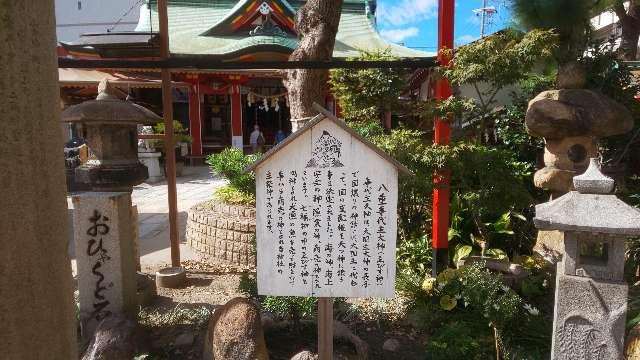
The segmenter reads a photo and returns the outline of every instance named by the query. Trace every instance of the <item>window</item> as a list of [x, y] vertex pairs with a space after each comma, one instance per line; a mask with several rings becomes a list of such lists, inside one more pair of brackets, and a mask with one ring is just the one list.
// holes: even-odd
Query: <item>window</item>
[[579, 246], [579, 259], [580, 264], [588, 265], [603, 266], [607, 266], [608, 258], [608, 242], [581, 242]]
[[82, 1], [80, 0], [78, 0], [77, 4], [78, 10], [82, 10]]

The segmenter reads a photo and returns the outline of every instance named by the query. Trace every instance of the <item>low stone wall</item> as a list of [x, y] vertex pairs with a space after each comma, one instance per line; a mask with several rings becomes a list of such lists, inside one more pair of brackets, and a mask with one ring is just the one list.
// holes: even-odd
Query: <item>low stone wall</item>
[[255, 208], [235, 205], [229, 205], [212, 201], [195, 205], [189, 210], [186, 231], [186, 239], [188, 244], [197, 252], [203, 255], [206, 259], [214, 264], [231, 265], [254, 270], [256, 261], [255, 242], [255, 232], [256, 228], [255, 215]]

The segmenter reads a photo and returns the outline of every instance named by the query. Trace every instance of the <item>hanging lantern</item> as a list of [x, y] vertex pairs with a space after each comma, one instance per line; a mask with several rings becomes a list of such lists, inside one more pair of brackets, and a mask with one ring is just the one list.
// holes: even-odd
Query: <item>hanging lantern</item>
[[247, 95], [247, 102], [249, 107], [253, 107], [252, 106], [255, 101], [254, 94], [250, 92]]
[[263, 98], [263, 107], [264, 111], [269, 111], [269, 107], [268, 100], [265, 96], [265, 98]]

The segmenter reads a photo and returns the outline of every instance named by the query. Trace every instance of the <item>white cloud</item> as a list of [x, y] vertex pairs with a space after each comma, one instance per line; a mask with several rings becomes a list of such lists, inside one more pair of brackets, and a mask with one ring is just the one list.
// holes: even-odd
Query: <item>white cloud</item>
[[410, 28], [391, 29], [387, 29], [381, 30], [380, 34], [385, 38], [393, 42], [400, 42], [407, 38], [417, 36], [419, 33], [419, 29], [416, 27], [408, 27]]
[[475, 41], [479, 39], [479, 36], [469, 35], [471, 34], [465, 34], [467, 35], [463, 35], [455, 39], [455, 45], [458, 46], [462, 45]]
[[475, 15], [475, 14], [470, 16], [464, 21], [468, 24], [476, 25], [480, 25], [481, 23], [481, 18], [479, 15]]
[[437, 13], [438, 0], [402, 0], [396, 5], [389, 5], [388, 3], [384, 2], [379, 3], [377, 10], [378, 21], [382, 24], [400, 26], [416, 22], [427, 19], [436, 17]]

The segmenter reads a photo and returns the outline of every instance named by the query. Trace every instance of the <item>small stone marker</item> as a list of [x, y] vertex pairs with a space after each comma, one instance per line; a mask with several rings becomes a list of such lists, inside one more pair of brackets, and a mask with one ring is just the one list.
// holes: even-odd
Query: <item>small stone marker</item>
[[78, 274], [78, 283], [80, 303], [80, 313], [83, 336], [92, 334], [98, 323], [104, 319], [117, 314], [135, 315], [136, 307], [136, 269], [135, 246], [131, 227], [131, 197], [129, 193], [115, 192], [88, 192], [73, 196], [74, 212], [74, 233]]
[[536, 206], [535, 226], [543, 230], [558, 230], [564, 232], [564, 258], [558, 265], [556, 284], [552, 348], [551, 360], [606, 359], [624, 359], [623, 350], [628, 288], [623, 279], [625, 259], [625, 240], [631, 236], [640, 235], [640, 211], [625, 204], [610, 193], [613, 189], [613, 180], [601, 174], [596, 160], [592, 159], [588, 171], [572, 180], [577, 191], [572, 191], [553, 201]]
[[250, 167], [256, 174], [257, 191], [256, 216], [258, 292], [263, 295], [330, 297], [392, 297], [394, 293], [397, 216], [398, 171], [409, 172], [405, 167], [359, 136], [342, 121], [329, 114], [324, 113], [317, 116]]

